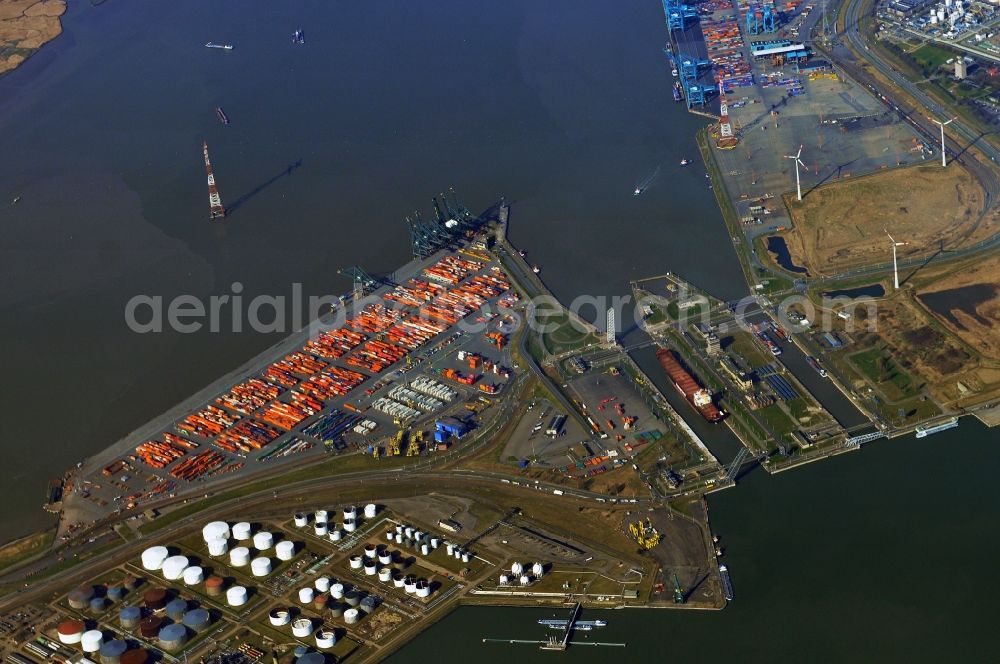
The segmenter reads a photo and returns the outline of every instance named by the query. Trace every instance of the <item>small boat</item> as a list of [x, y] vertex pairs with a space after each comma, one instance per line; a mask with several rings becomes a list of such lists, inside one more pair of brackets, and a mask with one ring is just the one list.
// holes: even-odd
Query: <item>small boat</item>
[[678, 75], [678, 70], [675, 68], [674, 67], [671, 71], [671, 75], [676, 78]]
[[12, 201], [11, 204], [11, 205], [15, 205], [21, 200], [21, 196], [15, 196]]
[[228, 50], [233, 50], [233, 44], [216, 44], [211, 41], [205, 44], [205, 48], [210, 48]]
[[291, 40], [293, 44], [305, 44], [304, 34], [304, 30], [296, 30], [293, 34]]
[[690, 164], [690, 160], [689, 160], [685, 158], [680, 161], [680, 166], [686, 166]]
[[215, 110], [219, 119], [222, 124], [226, 125], [230, 124], [230, 120], [224, 111], [221, 107], [216, 107]]
[[637, 186], [634, 190], [633, 194], [634, 196], [638, 196], [642, 194], [643, 192], [641, 188]]
[[532, 268], [532, 272], [536, 274], [540, 273], [540, 269], [539, 266], [535, 265]]

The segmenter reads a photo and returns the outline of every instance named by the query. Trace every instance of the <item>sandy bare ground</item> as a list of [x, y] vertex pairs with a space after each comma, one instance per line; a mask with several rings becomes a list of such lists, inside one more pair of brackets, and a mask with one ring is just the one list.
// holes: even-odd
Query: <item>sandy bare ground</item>
[[16, 68], [30, 55], [30, 51], [36, 50], [59, 35], [62, 31], [60, 19], [66, 8], [66, 0], [0, 0], [0, 75]]
[[852, 268], [891, 261], [891, 246], [885, 234], [886, 229], [897, 240], [909, 243], [899, 248], [900, 259], [931, 254], [943, 248], [952, 249], [983, 239], [1000, 229], [1000, 218], [991, 213], [980, 219], [985, 193], [969, 172], [956, 163], [946, 167], [926, 165], [891, 170], [823, 186], [807, 194], [802, 202], [788, 201], [794, 227], [785, 234], [794, 263], [805, 266], [813, 276], [833, 275]]

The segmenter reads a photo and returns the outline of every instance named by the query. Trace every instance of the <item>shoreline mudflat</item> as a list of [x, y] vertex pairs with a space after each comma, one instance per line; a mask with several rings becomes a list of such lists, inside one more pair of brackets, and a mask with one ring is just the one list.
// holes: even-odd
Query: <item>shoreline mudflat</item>
[[41, 47], [61, 34], [62, 28], [60, 17], [66, 12], [66, 0], [0, 0], [0, 76], [15, 69]]

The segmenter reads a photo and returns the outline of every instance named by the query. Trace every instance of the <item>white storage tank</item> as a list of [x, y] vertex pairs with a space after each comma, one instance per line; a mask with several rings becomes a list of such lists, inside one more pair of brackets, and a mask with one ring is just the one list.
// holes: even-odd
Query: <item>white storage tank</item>
[[338, 529], [333, 529], [335, 530], [329, 531], [328, 536], [331, 541], [335, 542], [339, 542], [342, 538], [342, 531]]
[[331, 583], [330, 577], [318, 577], [314, 582], [314, 586], [317, 591], [322, 592], [329, 592]]
[[364, 574], [367, 576], [374, 576], [377, 571], [377, 564], [373, 562], [369, 562], [364, 565]]
[[228, 542], [226, 539], [219, 538], [210, 540], [207, 543], [209, 555], [213, 557], [218, 557], [224, 555], [228, 550]]
[[535, 562], [532, 566], [532, 575], [537, 578], [539, 578], [543, 575], [544, 571], [544, 565], [540, 562]]
[[352, 556], [350, 559], [350, 565], [351, 569], [361, 569], [363, 566], [363, 559], [359, 556]]
[[336, 635], [334, 631], [329, 629], [320, 629], [315, 634], [316, 647], [323, 650], [333, 648], [336, 642]]
[[260, 531], [253, 536], [253, 547], [259, 551], [269, 550], [273, 545], [273, 534], [267, 531]]
[[282, 540], [275, 545], [275, 551], [277, 559], [284, 561], [291, 560], [295, 554], [295, 544], [289, 540]]
[[394, 539], [397, 544], [401, 544], [403, 541], [403, 536], [401, 533], [397, 533]]
[[245, 605], [248, 599], [248, 592], [246, 588], [242, 586], [233, 586], [226, 591], [227, 603], [231, 606], [235, 607]]
[[305, 514], [301, 513], [294, 514], [294, 525], [297, 527], [305, 527], [308, 523], [308, 518]]
[[408, 526], [404, 527], [404, 536], [409, 539], [412, 539], [414, 531], [412, 527]]
[[520, 584], [523, 586], [528, 586], [530, 582], [530, 577], [526, 575], [522, 575], [520, 578]]
[[313, 588], [309, 587], [303, 587], [298, 592], [298, 596], [299, 602], [303, 604], [307, 604], [312, 602], [314, 598], [314, 592]]
[[425, 580], [420, 580], [416, 585], [416, 589], [415, 593], [417, 597], [421, 598], [425, 598], [429, 597], [431, 593], [431, 589], [429, 583]]
[[358, 516], [356, 507], [352, 505], [344, 508], [343, 511], [343, 516], [345, 520], [349, 519], [356, 520]]
[[314, 514], [314, 521], [317, 523], [327, 523], [329, 518], [329, 514], [327, 510], [317, 510]]
[[80, 642], [83, 652], [88, 653], [95, 653], [99, 651], [103, 644], [103, 633], [99, 630], [89, 630], [82, 633]]
[[175, 556], [171, 556], [164, 560], [161, 567], [161, 571], [165, 579], [170, 580], [177, 580], [181, 578], [184, 571], [188, 566], [189, 561], [187, 557], [180, 555]]
[[352, 607], [344, 611], [344, 619], [347, 624], [356, 624], [360, 616], [360, 613], [358, 609]]
[[416, 579], [411, 576], [405, 577], [403, 586], [406, 593], [411, 594], [415, 593], [416, 589]]
[[502, 574], [499, 578], [499, 584], [502, 585], [510, 585], [510, 578], [507, 574]]
[[248, 548], [240, 546], [233, 549], [229, 552], [231, 565], [238, 567], [242, 567], [248, 565], [250, 560], [250, 553]]
[[458, 560], [462, 557], [463, 553], [460, 549], [456, 548], [454, 552], [454, 558]]
[[404, 530], [404, 526], [400, 524], [396, 524], [395, 527], [395, 532], [399, 534], [402, 534]]
[[516, 576], [520, 576], [524, 570], [523, 565], [518, 562], [514, 562], [511, 566], [511, 571], [512, 575]]
[[338, 582], [331, 585], [329, 591], [331, 595], [334, 599], [342, 599], [344, 595], [345, 591], [345, 586], [341, 583]]
[[420, 551], [421, 555], [425, 556], [429, 555], [429, 546], [426, 544], [421, 544], [420, 547]]
[[461, 559], [463, 563], [468, 563], [470, 560], [470, 555], [468, 551], [463, 551], [461, 554]]
[[238, 522], [232, 526], [232, 534], [233, 538], [239, 541], [244, 541], [250, 539], [251, 535], [251, 525], [247, 522]]
[[[58, 638], [61, 643], [69, 645], [74, 645], [80, 642], [85, 631], [85, 623], [78, 620], [66, 620], [59, 624], [57, 631]], [[121, 611], [124, 613], [125, 609]]]
[[230, 528], [227, 522], [221, 521], [214, 521], [204, 525], [202, 532], [204, 540], [207, 542], [213, 539], [228, 539], [230, 536]]
[[386, 533], [386, 541], [392, 542], [394, 540], [395, 536], [395, 532], [392, 530], [388, 530]]
[[369, 559], [374, 559], [376, 556], [378, 551], [376, 546], [373, 544], [367, 544], [364, 548], [364, 556]]
[[449, 542], [449, 543], [446, 544], [446, 552], [448, 556], [452, 556], [455, 548], [453, 544]]
[[343, 530], [348, 533], [356, 531], [357, 526], [354, 519], [345, 519], [343, 525]]
[[397, 572], [392, 574], [392, 579], [394, 587], [399, 588], [403, 588], [405, 584], [405, 577]]
[[391, 564], [392, 560], [392, 553], [387, 549], [378, 554], [378, 560], [381, 565], [387, 565]]
[[312, 632], [312, 621], [305, 618], [299, 618], [292, 622], [292, 635], [298, 638], [304, 638], [309, 636]]
[[379, 570], [378, 577], [380, 582], [387, 582], [391, 581], [391, 569], [387, 568], [382, 568], [384, 569]]
[[272, 626], [282, 626], [288, 624], [290, 621], [291, 614], [286, 608], [274, 608], [269, 613], [269, 621]]
[[250, 565], [252, 576], [259, 577], [267, 576], [271, 571], [271, 563], [269, 558], [265, 557], [258, 557], [253, 559]]
[[156, 571], [160, 569], [163, 563], [168, 558], [169, 553], [166, 547], [162, 546], [156, 546], [145, 549], [141, 555], [141, 561], [143, 569], [150, 571]]
[[328, 524], [325, 522], [318, 522], [314, 524], [314, 535], [321, 537], [326, 536], [328, 532]]
[[430, 544], [433, 549], [437, 549], [439, 547], [440, 543], [440, 539], [436, 537], [431, 537], [430, 542]]
[[183, 573], [183, 580], [186, 585], [190, 586], [200, 584], [204, 579], [204, 575], [203, 568], [199, 566], [188, 566]]
[[365, 505], [363, 514], [365, 519], [369, 519], [374, 518], [377, 514], [377, 508], [376, 504], [371, 503], [366, 505]]

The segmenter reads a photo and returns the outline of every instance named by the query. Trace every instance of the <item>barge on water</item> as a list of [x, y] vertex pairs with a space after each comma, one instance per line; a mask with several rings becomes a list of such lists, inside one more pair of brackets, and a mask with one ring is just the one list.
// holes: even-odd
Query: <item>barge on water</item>
[[732, 601], [734, 597], [733, 589], [731, 580], [727, 566], [723, 564], [719, 566], [720, 578], [724, 596], [727, 601]]
[[671, 350], [660, 347], [656, 353], [657, 358], [666, 373], [680, 394], [685, 397], [686, 401], [710, 423], [715, 423], [722, 420], [725, 415], [714, 403], [711, 393], [700, 385], [696, 381], [687, 370], [682, 367]]
[[952, 417], [944, 422], [933, 426], [927, 427], [922, 425], [916, 427], [916, 438], [923, 438], [929, 435], [957, 427], [959, 422], [957, 417]]
[[222, 124], [227, 125], [231, 123], [227, 115], [221, 107], [216, 107], [215, 111], [219, 119]]

